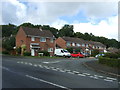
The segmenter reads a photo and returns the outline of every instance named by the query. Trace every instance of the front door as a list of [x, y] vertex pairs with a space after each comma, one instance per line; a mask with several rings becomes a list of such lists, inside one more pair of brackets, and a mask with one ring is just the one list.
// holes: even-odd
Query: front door
[[31, 49], [31, 56], [35, 56], [35, 50], [33, 49]]

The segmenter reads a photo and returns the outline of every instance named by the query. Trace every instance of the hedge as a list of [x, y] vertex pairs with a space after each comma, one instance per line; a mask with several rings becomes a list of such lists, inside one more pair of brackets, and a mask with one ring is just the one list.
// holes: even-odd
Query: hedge
[[10, 52], [8, 51], [2, 51], [2, 54], [10, 54]]
[[26, 56], [31, 56], [31, 53], [29, 52], [24, 52], [23, 55]]
[[99, 62], [100, 64], [104, 64], [110, 66], [111, 67], [115, 67], [120, 68], [120, 59], [116, 59], [104, 57], [99, 57]]
[[43, 56], [50, 56], [50, 53], [47, 51], [40, 51], [37, 53], [43, 53]]

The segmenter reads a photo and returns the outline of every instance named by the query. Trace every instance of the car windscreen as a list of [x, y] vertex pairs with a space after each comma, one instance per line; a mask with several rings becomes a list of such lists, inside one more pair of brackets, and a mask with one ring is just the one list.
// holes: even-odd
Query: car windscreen
[[65, 53], [69, 51], [66, 50], [63, 50]]

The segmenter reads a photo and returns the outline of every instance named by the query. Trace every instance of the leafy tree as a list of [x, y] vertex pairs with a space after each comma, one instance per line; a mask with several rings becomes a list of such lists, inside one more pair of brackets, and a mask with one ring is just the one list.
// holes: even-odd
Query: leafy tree
[[10, 37], [12, 35], [16, 35], [17, 31], [17, 26], [13, 25], [14, 24], [11, 24], [7, 25], [2, 25], [2, 37]]
[[8, 51], [14, 50], [13, 49], [14, 46], [15, 48], [15, 37], [8, 37], [10, 38], [6, 38], [6, 39], [2, 41], [2, 47], [6, 49]]
[[73, 25], [64, 25], [59, 31], [59, 36], [66, 36], [73, 37], [74, 36]]
[[68, 48], [65, 50], [68, 50], [68, 52], [73, 53], [73, 48]]
[[58, 36], [58, 29], [51, 27], [48, 25], [43, 25], [42, 28], [44, 30], [50, 30], [55, 37], [57, 38]]

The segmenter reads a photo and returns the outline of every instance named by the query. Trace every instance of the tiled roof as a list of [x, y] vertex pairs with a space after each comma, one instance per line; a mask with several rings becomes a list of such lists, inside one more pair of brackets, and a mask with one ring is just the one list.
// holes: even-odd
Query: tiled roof
[[48, 30], [42, 30], [37, 28], [33, 28], [23, 27], [22, 28], [24, 31], [26, 35], [36, 36], [45, 37], [50, 37], [54, 38], [54, 35]]
[[71, 37], [63, 37], [61, 38], [68, 42], [69, 42], [73, 43], [71, 42], [82, 44], [82, 43], [87, 44], [91, 44], [97, 46], [101, 46], [105, 47], [105, 45], [99, 42], [91, 41], [84, 40], [79, 38]]
[[70, 42], [79, 43], [80, 44], [85, 42], [83, 39], [71, 37], [62, 37], [65, 41]]
[[105, 45], [100, 42], [90, 41], [88, 42], [91, 44], [97, 46], [101, 46], [105, 47]]

